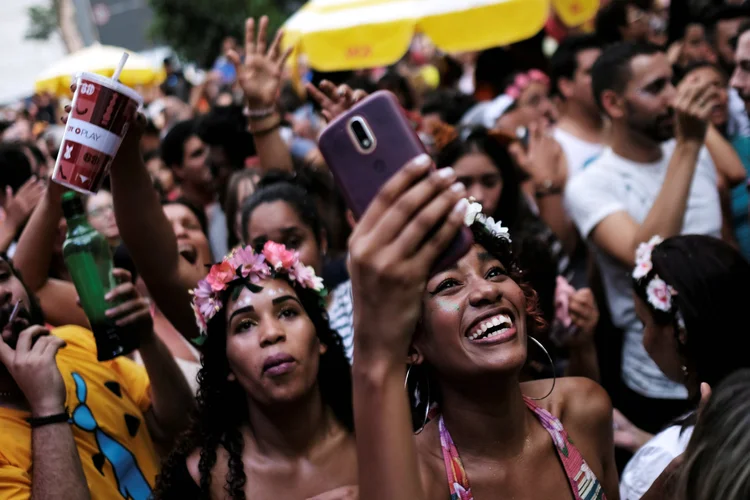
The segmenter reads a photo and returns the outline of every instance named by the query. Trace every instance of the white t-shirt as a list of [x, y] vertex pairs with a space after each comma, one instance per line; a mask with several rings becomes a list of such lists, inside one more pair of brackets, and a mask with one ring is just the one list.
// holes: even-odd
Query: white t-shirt
[[[624, 159], [608, 148], [584, 170], [570, 180], [565, 190], [565, 205], [581, 234], [587, 239], [595, 227], [607, 217], [617, 212], [626, 212], [639, 224], [643, 223], [662, 187], [664, 177], [676, 144], [673, 139], [662, 144], [662, 159], [654, 163], [640, 164]], [[601, 250], [594, 248], [601, 271], [613, 323], [625, 332], [623, 351], [623, 380], [630, 389], [646, 397], [662, 399], [685, 399], [688, 393], [683, 386], [666, 378], [643, 348], [643, 328], [635, 313], [630, 269]], [[689, 197], [681, 234], [701, 234], [720, 237], [722, 221], [715, 168], [707, 151], [704, 147], [700, 153]]]
[[605, 149], [604, 145], [597, 143], [592, 143], [581, 139], [570, 133], [559, 128], [555, 128], [553, 135], [560, 145], [566, 157], [568, 168], [568, 178], [571, 178], [582, 170], [600, 155]]
[[621, 478], [620, 487], [620, 500], [639, 500], [648, 490], [654, 482], [674, 459], [685, 451], [694, 430], [693, 426], [688, 427], [683, 431], [682, 426], [675, 425], [669, 427], [655, 436], [639, 449], [626, 465]]

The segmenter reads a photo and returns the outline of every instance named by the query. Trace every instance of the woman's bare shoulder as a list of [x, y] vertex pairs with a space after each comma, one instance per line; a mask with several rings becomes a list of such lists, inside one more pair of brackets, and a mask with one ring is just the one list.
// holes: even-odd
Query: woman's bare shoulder
[[560, 379], [562, 400], [560, 417], [564, 424], [566, 420], [573, 420], [581, 423], [585, 426], [594, 425], [611, 425], [612, 417], [612, 402], [606, 391], [596, 382], [588, 378], [576, 377], [567, 377]]
[[[583, 420], [589, 424], [604, 419], [611, 419], [612, 405], [609, 397], [605, 390], [597, 383], [589, 379], [580, 377], [561, 377], [556, 379], [554, 389], [549, 396], [541, 400], [535, 401], [538, 406], [545, 409], [565, 423], [572, 420], [577, 421]], [[524, 395], [534, 398], [542, 397], [546, 395], [552, 386], [552, 379], [546, 379], [527, 382], [520, 385]]]

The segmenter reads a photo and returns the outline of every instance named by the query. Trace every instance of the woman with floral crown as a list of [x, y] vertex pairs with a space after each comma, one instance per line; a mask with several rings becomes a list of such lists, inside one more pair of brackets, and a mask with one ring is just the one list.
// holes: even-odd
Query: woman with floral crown
[[[716, 238], [699, 235], [682, 235], [663, 240], [658, 236], [639, 246], [632, 276], [635, 295], [635, 311], [644, 326], [643, 344], [649, 355], [667, 377], [676, 382], [684, 384], [694, 409], [698, 407], [699, 400], [730, 375], [744, 368], [750, 368], [750, 360], [745, 349], [739, 348], [740, 337], [747, 329], [746, 309], [750, 303], [750, 265], [736, 248]], [[629, 500], [640, 499], [671, 461], [684, 452], [696, 422], [696, 412], [690, 412], [645, 443], [633, 456], [623, 471], [620, 488], [622, 499]]]
[[[568, 378], [520, 383], [520, 374], [529, 350], [539, 348], [532, 335], [541, 329], [535, 293], [526, 283], [512, 256], [508, 230], [465, 201], [466, 191], [450, 167], [431, 172], [430, 158], [421, 155], [392, 177], [363, 216], [349, 241], [355, 324], [353, 379], [361, 499], [572, 499], [618, 499], [610, 402], [602, 388], [588, 379]], [[463, 224], [468, 224], [475, 239], [472, 248], [452, 266], [435, 270], [435, 265]]]
[[259, 498], [355, 498], [357, 481], [352, 409], [351, 373], [339, 336], [329, 328], [323, 303], [324, 287], [313, 269], [302, 264], [297, 253], [269, 240], [258, 252], [250, 247], [237, 249], [214, 266], [193, 292], [193, 306], [203, 346], [203, 365], [199, 375], [198, 410], [189, 431], [167, 461], [157, 483], [155, 499], [200, 498], [232, 499]]

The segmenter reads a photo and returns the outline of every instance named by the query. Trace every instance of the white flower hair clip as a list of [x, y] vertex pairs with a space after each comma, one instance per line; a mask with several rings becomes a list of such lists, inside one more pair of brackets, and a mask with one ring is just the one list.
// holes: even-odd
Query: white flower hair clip
[[[673, 306], [672, 299], [678, 292], [655, 273], [646, 285], [645, 289], [648, 302], [656, 309], [663, 312], [670, 312]], [[647, 278], [653, 269], [652, 256], [653, 249], [658, 245], [662, 243], [663, 239], [659, 236], [655, 234], [648, 242], [640, 244], [636, 250], [635, 267], [632, 272], [633, 279], [637, 282]]]
[[513, 240], [511, 240], [508, 228], [502, 226], [502, 221], [495, 221], [492, 217], [488, 217], [482, 213], [483, 208], [481, 204], [470, 198], [468, 200], [469, 206], [465, 214], [464, 223], [467, 227], [471, 227], [475, 222], [479, 222], [494, 237], [503, 239], [510, 243]]

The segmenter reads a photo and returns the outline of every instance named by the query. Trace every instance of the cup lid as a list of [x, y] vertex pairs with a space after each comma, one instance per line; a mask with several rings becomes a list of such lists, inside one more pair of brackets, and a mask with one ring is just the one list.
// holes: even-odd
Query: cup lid
[[143, 97], [131, 88], [119, 82], [95, 73], [85, 72], [81, 72], [76, 75], [76, 80], [83, 78], [89, 80], [94, 81], [103, 86], [114, 90], [136, 101], [140, 108], [143, 104]]

